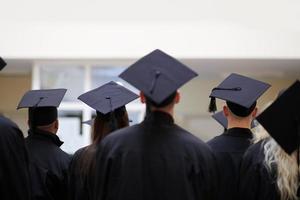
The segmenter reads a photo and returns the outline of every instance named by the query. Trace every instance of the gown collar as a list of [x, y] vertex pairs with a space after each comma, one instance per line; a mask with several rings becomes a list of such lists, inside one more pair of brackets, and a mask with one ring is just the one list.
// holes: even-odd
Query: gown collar
[[33, 130], [31, 128], [28, 132], [29, 137], [39, 138], [45, 140], [49, 141], [53, 143], [57, 146], [60, 147], [64, 142], [61, 141], [57, 135], [49, 132], [37, 129]]
[[231, 128], [227, 130], [224, 134], [226, 136], [238, 137], [249, 138], [249, 139], [253, 138], [253, 134], [250, 129], [246, 128], [242, 128], [234, 127], [235, 128]]
[[147, 122], [158, 124], [161, 124], [170, 125], [174, 124], [174, 120], [172, 116], [169, 114], [165, 112], [157, 111], [153, 111], [155, 112], [152, 112], [146, 116], [144, 121]]

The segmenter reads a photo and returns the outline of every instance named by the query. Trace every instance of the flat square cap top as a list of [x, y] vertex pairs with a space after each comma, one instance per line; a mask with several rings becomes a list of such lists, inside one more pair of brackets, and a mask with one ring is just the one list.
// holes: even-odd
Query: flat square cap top
[[217, 98], [234, 103], [246, 108], [250, 108], [256, 101], [271, 85], [258, 80], [253, 79], [248, 77], [233, 73], [230, 75], [222, 82], [217, 87], [213, 89], [209, 97], [213, 97]]
[[187, 82], [198, 75], [192, 70], [185, 65], [169, 55], [160, 50], [154, 50], [154, 51], [143, 57], [136, 62], [118, 76], [123, 79], [144, 93], [148, 97], [153, 101], [158, 104], [162, 102], [167, 98], [179, 88]]
[[35, 107], [58, 107], [60, 104], [67, 90], [65, 89], [48, 89], [46, 90], [32, 90], [25, 93], [20, 102], [17, 108], [17, 109]]
[[298, 148], [300, 140], [299, 136], [300, 132], [300, 84], [299, 80], [293, 84], [283, 93], [263, 112], [256, 118], [259, 122], [268, 132], [285, 151], [286, 153], [290, 154], [294, 152]]
[[138, 98], [139, 96], [134, 93], [131, 91], [120, 85], [115, 82], [111, 81], [111, 82], [105, 84], [95, 89], [85, 93], [79, 96], [78, 99], [97, 111], [103, 114], [106, 114], [116, 109], [121, 107]]
[[0, 71], [6, 66], [6, 62], [0, 57]]

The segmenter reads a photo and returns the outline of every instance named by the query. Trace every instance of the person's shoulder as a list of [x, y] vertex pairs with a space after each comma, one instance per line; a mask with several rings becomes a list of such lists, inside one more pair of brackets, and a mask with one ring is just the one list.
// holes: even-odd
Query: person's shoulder
[[71, 155], [60, 148], [59, 147], [61, 157], [67, 161], [70, 161], [71, 159]]
[[66, 169], [68, 168], [70, 163], [72, 159], [72, 156], [64, 151], [62, 149], [59, 154], [59, 160], [61, 164], [62, 168]]
[[243, 162], [246, 163], [251, 163], [253, 165], [259, 165], [263, 162], [264, 158], [264, 145], [267, 141], [268, 140], [264, 139], [250, 146], [244, 154], [243, 158]]
[[134, 125], [120, 129], [117, 130], [111, 133], [104, 138], [101, 142], [103, 144], [111, 144], [113, 142], [115, 143], [117, 141], [123, 140], [128, 138], [128, 135], [132, 135], [141, 131], [140, 128], [141, 125], [139, 124], [135, 124], [137, 125]]
[[11, 120], [3, 116], [0, 116], [0, 125], [1, 127], [4, 126], [17, 127], [17, 125]]
[[184, 141], [189, 143], [193, 143], [203, 145], [207, 146], [206, 145], [200, 138], [199, 138], [192, 133], [186, 130], [178, 125], [175, 124], [175, 127], [174, 132], [176, 132], [178, 137]]
[[208, 145], [212, 147], [217, 146], [221, 143], [222, 143], [224, 139], [223, 134], [216, 136], [211, 139], [208, 141], [207, 142]]
[[178, 125], [175, 125], [176, 127], [178, 139], [188, 148], [185, 149], [191, 149], [194, 151], [202, 153], [210, 154], [211, 152], [211, 148], [203, 141], [192, 133], [186, 130]]
[[0, 116], [0, 128], [2, 131], [1, 135], [3, 136], [4, 134], [9, 133], [10, 137], [11, 136], [15, 135], [12, 133], [14, 133], [18, 136], [23, 136], [22, 133], [22, 132], [17, 125], [18, 124], [16, 124], [11, 120], [3, 116]]
[[251, 145], [245, 153], [245, 156], [255, 156], [255, 155], [263, 153], [263, 147], [266, 141], [267, 140], [262, 140], [256, 143]]
[[73, 158], [80, 157], [88, 147], [89, 146], [84, 146], [86, 147], [83, 147], [77, 150], [72, 156]]
[[84, 157], [84, 152], [87, 150], [88, 146], [84, 147], [83, 147], [77, 150], [71, 157], [70, 166], [73, 165], [77, 165], [80, 160]]
[[58, 161], [64, 164], [65, 165], [66, 165], [71, 161], [72, 157], [71, 155], [63, 150], [58, 146], [51, 144], [52, 148], [49, 148], [49, 149], [48, 153], [51, 154], [53, 153], [53, 156], [57, 158], [55, 159], [58, 159]]

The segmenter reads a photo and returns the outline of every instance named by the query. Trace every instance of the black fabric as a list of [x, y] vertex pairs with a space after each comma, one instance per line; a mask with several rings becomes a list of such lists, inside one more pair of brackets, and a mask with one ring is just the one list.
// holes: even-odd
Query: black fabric
[[109, 113], [119, 108], [124, 106], [134, 100], [138, 98], [139, 96], [134, 93], [126, 88], [115, 82], [111, 81], [97, 88], [87, 92], [79, 96], [78, 99], [97, 111], [98, 112], [103, 114], [104, 115]]
[[29, 122], [32, 127], [48, 125], [52, 123], [56, 120], [57, 120], [58, 114], [57, 108], [55, 107], [38, 107], [34, 108], [29, 108], [28, 115]]
[[216, 184], [218, 183], [213, 155], [208, 146], [190, 133], [175, 124], [171, 116], [162, 112], [152, 112], [146, 116], [145, 120], [140, 124], [119, 130], [107, 136], [98, 147], [97, 152], [95, 182], [93, 194], [93, 199], [109, 200], [155, 200], [208, 200], [213, 199], [216, 192]]
[[[83, 173], [83, 171], [82, 167], [88, 167], [88, 170], [91, 170], [92, 166], [84, 166], [84, 158], [86, 155], [87, 148], [91, 147], [89, 146], [80, 149], [76, 151], [72, 158], [69, 168], [68, 183], [68, 189], [69, 193], [68, 198], [70, 200], [90, 200], [92, 195], [91, 194], [92, 182], [94, 175], [91, 171]], [[84, 169], [87, 170], [87, 168]]]
[[6, 62], [0, 57], [0, 71], [6, 66]]
[[32, 192], [34, 200], [40, 199], [47, 200], [67, 200], [67, 173], [68, 167], [70, 160], [70, 156], [59, 148], [62, 144], [57, 135], [36, 129], [29, 131], [29, 135], [26, 139], [26, 143], [28, 148], [29, 153], [31, 177], [32, 181]]
[[27, 152], [22, 132], [13, 122], [6, 118], [0, 115], [0, 200], [30, 200], [30, 186], [29, 165]]
[[197, 76], [198, 74], [176, 59], [162, 51], [158, 49], [156, 49], [140, 59], [130, 66], [123, 72], [118, 76], [129, 83], [141, 91], [154, 102], [159, 105], [161, 103], [168, 97], [183, 85], [193, 78]]
[[285, 151], [286, 153], [291, 154], [299, 147], [299, 142], [300, 126], [299, 128], [300, 122], [300, 81], [298, 80], [294, 83], [283, 93], [266, 109], [257, 117], [258, 122], [265, 128], [268, 132]]
[[26, 92], [20, 101], [18, 105], [17, 109], [27, 108], [36, 107], [59, 107], [60, 104], [67, 90], [65, 89], [45, 89], [41, 90], [31, 90]]
[[239, 176], [240, 166], [243, 154], [248, 148], [251, 145], [252, 133], [249, 129], [241, 128], [231, 128], [221, 135], [214, 138], [207, 143], [212, 149], [216, 157], [218, 169], [219, 179], [220, 182], [218, 192], [218, 199], [227, 200], [237, 200], [239, 199], [237, 195], [238, 187]]
[[209, 97], [213, 97], [234, 103], [246, 108], [250, 108], [253, 104], [270, 86], [270, 85], [261, 81], [253, 79], [252, 78], [240, 75], [241, 74], [232, 73], [216, 87], [214, 88], [213, 89]]
[[173, 102], [175, 97], [176, 97], [177, 92], [175, 92], [173, 93], [162, 102], [161, 103], [157, 103], [152, 100], [150, 99], [152, 98], [146, 97], [146, 100], [147, 104], [148, 104], [157, 108], [165, 107], [166, 106]]
[[264, 164], [264, 154], [263, 145], [267, 141], [263, 140], [251, 146], [245, 153], [242, 161], [240, 173], [239, 194], [239, 199], [248, 200], [280, 200], [280, 196], [277, 189], [275, 172], [269, 173]]

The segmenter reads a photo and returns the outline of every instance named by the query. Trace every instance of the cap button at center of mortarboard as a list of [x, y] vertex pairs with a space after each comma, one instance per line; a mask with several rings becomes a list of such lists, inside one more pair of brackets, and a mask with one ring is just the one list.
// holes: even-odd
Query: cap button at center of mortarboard
[[40, 97], [38, 102], [37, 102], [35, 106], [36, 108], [39, 104], [45, 97]]

